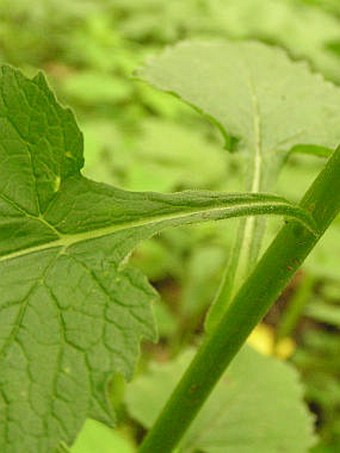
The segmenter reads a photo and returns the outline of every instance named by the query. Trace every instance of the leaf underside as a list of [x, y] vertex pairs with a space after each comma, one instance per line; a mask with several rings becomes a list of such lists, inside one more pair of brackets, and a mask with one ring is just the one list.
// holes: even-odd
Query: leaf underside
[[0, 450], [9, 453], [21, 451], [36, 453], [53, 451], [61, 441], [70, 445], [88, 416], [112, 424], [113, 418], [106, 396], [106, 386], [112, 374], [119, 373], [130, 379], [139, 351], [141, 338], [156, 339], [156, 330], [150, 302], [156, 300], [157, 294], [138, 270], [127, 266], [126, 259], [138, 243], [166, 227], [243, 215], [278, 214], [298, 220], [312, 227], [308, 214], [280, 198], [270, 195], [236, 194], [220, 194], [205, 192], [186, 192], [170, 195], [130, 192], [93, 182], [83, 177], [80, 172], [83, 164], [83, 149], [82, 136], [71, 111], [60, 107], [41, 73], [31, 80], [10, 67], [4, 65], [0, 70], [0, 382]]
[[169, 48], [160, 55], [149, 60], [147, 65], [138, 71], [138, 76], [161, 90], [175, 94], [216, 122], [227, 139], [227, 149], [233, 142], [233, 148], [247, 154], [252, 166], [257, 167], [257, 187], [267, 187], [266, 181], [275, 179], [276, 173], [272, 168], [279, 167], [287, 153], [298, 145], [313, 145], [309, 152], [319, 153], [318, 146], [334, 149], [340, 141], [340, 89], [324, 79], [320, 74], [312, 73], [306, 62], [293, 62], [283, 50], [257, 42], [238, 42], [225, 40], [208, 42], [194, 41], [184, 42]]

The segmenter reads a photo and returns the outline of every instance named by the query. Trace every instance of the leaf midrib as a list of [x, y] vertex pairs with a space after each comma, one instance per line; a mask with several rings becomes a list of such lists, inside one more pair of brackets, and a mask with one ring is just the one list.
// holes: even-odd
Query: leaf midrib
[[[111, 235], [117, 232], [137, 228], [154, 225], [187, 218], [187, 219], [194, 218], [202, 214], [202, 220], [213, 220], [216, 213], [226, 212], [225, 218], [235, 217], [245, 215], [245, 212], [248, 208], [250, 213], [254, 206], [273, 207], [291, 207], [288, 202], [271, 200], [269, 201], [260, 200], [257, 202], [253, 201], [249, 203], [240, 203], [236, 206], [229, 205], [216, 207], [210, 207], [202, 208], [189, 212], [173, 214], [165, 214], [150, 218], [146, 218], [123, 223], [119, 224], [115, 224], [100, 228], [88, 231], [72, 234], [65, 234], [58, 232], [59, 239], [23, 249], [0, 256], [0, 262], [2, 262], [50, 249], [61, 248], [65, 250], [75, 244], [92, 240]], [[204, 216], [207, 212], [211, 214], [208, 218]], [[54, 229], [54, 227], [48, 223], [48, 225]], [[47, 224], [45, 218], [43, 223]]]
[[[254, 145], [254, 154], [251, 177], [252, 176], [250, 188], [251, 193], [259, 193], [262, 188], [261, 183], [262, 175], [263, 155], [261, 133], [261, 122], [259, 106], [259, 101], [252, 75], [245, 56], [243, 56], [243, 64], [245, 69], [245, 73], [248, 81], [248, 87], [250, 92], [253, 121]], [[236, 280], [242, 280], [246, 271], [250, 258], [251, 250], [251, 246], [255, 232], [256, 226], [255, 218], [250, 216], [244, 222], [243, 233], [239, 249], [239, 253], [234, 273]]]

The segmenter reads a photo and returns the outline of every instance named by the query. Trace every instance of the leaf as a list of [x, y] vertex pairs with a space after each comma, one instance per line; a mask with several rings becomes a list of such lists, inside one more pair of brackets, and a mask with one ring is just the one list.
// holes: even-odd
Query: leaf
[[322, 76], [312, 73], [305, 63], [291, 61], [283, 50], [255, 42], [237, 42], [225, 41], [198, 42], [185, 42], [170, 48], [161, 55], [150, 60], [147, 66], [141, 69], [138, 75], [159, 89], [176, 94], [212, 119], [217, 123], [225, 136], [234, 138], [234, 148], [246, 152], [255, 163], [257, 174], [253, 189], [263, 186], [262, 182], [272, 176], [272, 165], [266, 167], [262, 161], [282, 160], [290, 149], [297, 145], [314, 145], [335, 148], [340, 141], [340, 89], [330, 83], [323, 80]]
[[312, 228], [310, 215], [276, 196], [247, 194], [220, 194], [204, 192], [185, 192], [172, 195], [128, 192], [88, 180], [79, 173], [83, 164], [82, 136], [72, 113], [58, 104], [41, 74], [30, 80], [14, 69], [3, 65], [0, 74], [0, 270], [2, 277], [0, 286], [0, 451], [50, 452], [57, 448], [59, 442], [70, 445], [87, 417], [112, 423], [112, 415], [106, 396], [107, 383], [114, 373], [131, 377], [139, 350], [140, 338], [155, 339], [156, 335], [151, 303], [157, 296], [140, 271], [126, 266], [127, 257], [138, 243], [166, 227], [243, 215], [273, 213], [296, 217]]
[[[295, 453], [305, 452], [314, 442], [312, 417], [308, 412], [303, 402], [302, 388], [295, 371], [290, 366], [273, 358], [263, 356], [248, 347], [244, 347], [224, 375], [182, 440], [179, 451], [185, 453], [200, 451], [207, 453], [223, 453], [227, 451], [234, 453], [270, 453], [280, 451]], [[131, 415], [148, 429], [153, 423], [169, 395], [184, 372], [193, 356], [193, 351], [187, 351], [172, 362], [165, 364], [153, 364], [146, 376], [140, 376], [127, 387], [127, 407]]]
[[75, 443], [70, 450], [70, 453], [93, 453], [97, 451], [101, 453], [133, 453], [135, 450], [127, 440], [118, 432], [111, 429], [100, 423], [90, 419], [88, 419], [85, 424], [80, 434], [77, 438]]

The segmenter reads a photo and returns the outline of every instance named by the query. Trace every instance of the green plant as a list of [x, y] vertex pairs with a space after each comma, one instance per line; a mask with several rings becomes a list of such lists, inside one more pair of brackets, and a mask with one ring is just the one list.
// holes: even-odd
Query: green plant
[[[293, 64], [278, 50], [254, 43], [221, 43], [215, 44], [198, 42], [183, 44], [167, 51], [141, 71], [142, 76], [162, 90], [175, 93], [216, 121], [226, 138], [226, 147], [244, 153], [247, 160], [246, 169], [246, 187], [254, 191], [265, 190], [272, 186], [289, 150], [319, 153], [321, 148], [300, 146], [309, 143], [328, 147], [339, 132], [336, 126], [339, 116], [339, 91], [311, 73], [302, 64]], [[315, 244], [315, 239], [306, 239], [302, 233], [294, 232], [289, 225], [285, 227], [255, 267], [263, 234], [263, 223], [251, 218], [241, 223], [234, 253], [208, 318], [207, 328], [210, 332], [189, 369], [140, 451], [167, 451], [176, 444], [176, 429], [183, 433], [186, 422], [192, 419], [209, 392], [209, 386], [213, 387], [230, 360], [255, 325], [262, 317]], [[301, 204], [317, 218], [321, 214], [317, 211], [327, 203], [323, 199], [328, 190], [326, 186], [322, 189], [323, 179], [319, 177], [304, 198]], [[328, 225], [338, 213], [339, 207], [338, 192], [330, 202], [331, 218], [321, 220]], [[339, 179], [338, 150], [331, 165], [333, 184]], [[330, 115], [326, 128], [333, 127], [332, 133], [322, 136], [325, 130], [320, 119], [327, 110]], [[175, 419], [174, 412], [182, 410], [187, 416]], [[284, 120], [288, 112], [294, 123]], [[195, 399], [190, 392], [191, 388], [195, 388]], [[321, 194], [322, 200], [318, 207], [318, 198]], [[222, 106], [221, 99], [229, 99]], [[320, 99], [315, 98], [316, 93], [320, 93]], [[239, 293], [240, 282], [244, 283]], [[206, 368], [211, 370], [206, 377]]]
[[[58, 104], [41, 74], [30, 80], [8, 66], [1, 67], [0, 90], [1, 129], [0, 146], [0, 267], [4, 276], [1, 282], [1, 342], [0, 403], [1, 430], [0, 445], [3, 451], [53, 451], [59, 444], [70, 445], [88, 416], [111, 424], [113, 414], [106, 398], [107, 385], [113, 373], [131, 378], [141, 338], [155, 339], [156, 333], [150, 302], [156, 299], [156, 294], [139, 271], [127, 265], [127, 259], [137, 244], [168, 227], [233, 217], [248, 216], [241, 224], [231, 267], [232, 282], [225, 278], [209, 319], [207, 337], [167, 407], [141, 447], [140, 452], [172, 451], [217, 381], [252, 329], [261, 318], [332, 221], [340, 209], [340, 150], [336, 151], [298, 206], [268, 192], [290, 149], [315, 152], [335, 147], [340, 140], [340, 130], [337, 126], [340, 116], [339, 90], [311, 73], [304, 65], [294, 64], [279, 50], [253, 43], [186, 44], [168, 52], [144, 71], [144, 76], [163, 89], [177, 93], [211, 117], [223, 133], [227, 148], [244, 154], [248, 193], [230, 193], [193, 191], [167, 195], [149, 192], [129, 192], [89, 180], [80, 174], [83, 163], [82, 137], [72, 113]], [[287, 223], [262, 259], [258, 260], [264, 225], [253, 218], [268, 214], [284, 215]]]

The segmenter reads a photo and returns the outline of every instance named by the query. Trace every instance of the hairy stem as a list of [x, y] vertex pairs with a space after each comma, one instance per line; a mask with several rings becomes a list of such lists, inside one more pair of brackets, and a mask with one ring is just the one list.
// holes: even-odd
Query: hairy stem
[[206, 337], [193, 361], [173, 393], [158, 419], [140, 447], [139, 453], [170, 453], [177, 445], [227, 367], [245, 341], [250, 332], [262, 318], [281, 292], [340, 210], [340, 148], [338, 148], [306, 194], [300, 205], [312, 213], [318, 226], [318, 235], [314, 235], [304, 227], [294, 222], [286, 223], [239, 291], [215, 329]]

